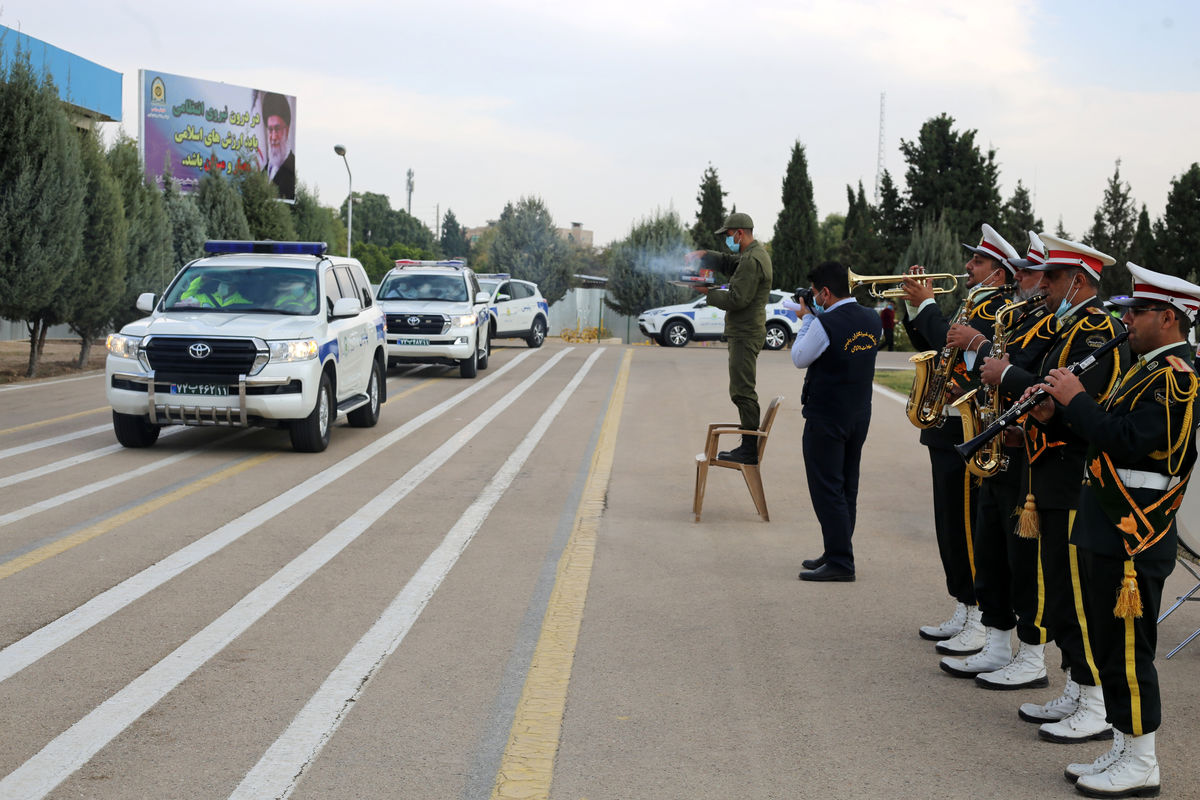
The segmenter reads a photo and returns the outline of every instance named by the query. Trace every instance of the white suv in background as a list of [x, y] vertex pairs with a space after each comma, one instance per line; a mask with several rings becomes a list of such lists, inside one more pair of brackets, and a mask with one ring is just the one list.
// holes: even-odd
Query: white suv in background
[[538, 348], [544, 342], [548, 329], [548, 304], [535, 283], [512, 279], [508, 273], [477, 274], [481, 288], [491, 296], [488, 308], [491, 318], [491, 338], [523, 338], [530, 348]]
[[[698, 299], [686, 303], [646, 310], [638, 318], [639, 328], [643, 334], [663, 346], [682, 347], [690, 341], [719, 340], [723, 337], [725, 311], [708, 305], [705, 296], [701, 295]], [[800, 325], [797, 315], [792, 311], [783, 307], [782, 302], [787, 295], [780, 291], [772, 290], [769, 295], [766, 311], [766, 329], [765, 348], [771, 350], [783, 349], [798, 332]]]
[[488, 294], [481, 289], [475, 275], [460, 258], [446, 261], [397, 260], [395, 267], [386, 274], [379, 285], [376, 296], [386, 316], [387, 362], [389, 366], [404, 363], [435, 363], [459, 366], [461, 377], [475, 378], [478, 370], [487, 368], [490, 350], [489, 333]]
[[346, 413], [351, 426], [374, 427], [386, 398], [384, 316], [372, 297], [367, 276], [357, 260], [325, 256], [325, 243], [293, 242], [206, 241], [207, 256], [190, 262], [178, 273], [159, 302], [150, 292], [139, 296], [136, 307], [150, 315], [129, 324], [107, 338], [106, 390], [117, 440], [126, 447], [147, 447], [157, 440], [161, 426], [173, 424], [286, 427], [297, 451], [316, 452], [325, 450], [336, 415]]

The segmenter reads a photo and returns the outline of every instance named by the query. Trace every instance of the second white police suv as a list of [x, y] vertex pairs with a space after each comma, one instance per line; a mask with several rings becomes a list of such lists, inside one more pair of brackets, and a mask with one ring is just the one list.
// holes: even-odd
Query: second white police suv
[[386, 396], [385, 321], [361, 264], [353, 259], [327, 256], [325, 243], [297, 242], [208, 241], [205, 246], [206, 257], [190, 262], [177, 274], [159, 301], [151, 292], [140, 295], [136, 307], [150, 315], [127, 325], [107, 339], [106, 390], [117, 438], [126, 447], [152, 446], [165, 424], [286, 427], [296, 451], [319, 452], [327, 447], [335, 417], [344, 412], [353, 427], [374, 427]]
[[[693, 301], [644, 311], [638, 318], [638, 325], [642, 333], [662, 346], [682, 347], [690, 341], [719, 340], [723, 337], [725, 314], [724, 310], [708, 305], [705, 296]], [[800, 324], [797, 315], [792, 311], [783, 307], [782, 302], [786, 295], [782, 292], [772, 291], [769, 295], [766, 311], [766, 327], [765, 348], [771, 350], [782, 349], [799, 332]]]

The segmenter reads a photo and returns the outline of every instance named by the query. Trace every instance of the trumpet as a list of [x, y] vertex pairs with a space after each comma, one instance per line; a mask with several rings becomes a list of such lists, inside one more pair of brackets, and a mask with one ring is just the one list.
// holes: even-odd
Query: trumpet
[[[933, 292], [937, 294], [953, 293], [957, 288], [957, 282], [967, 277], [967, 274], [935, 273], [865, 276], [848, 271], [849, 288], [853, 290], [862, 286], [868, 287], [870, 296], [879, 299], [905, 297], [905, 291], [901, 285], [904, 278], [909, 277], [920, 280], [934, 281]], [[887, 285], [895, 285], [895, 288], [880, 288]], [[938, 285], [936, 281], [942, 281], [944, 285]]]

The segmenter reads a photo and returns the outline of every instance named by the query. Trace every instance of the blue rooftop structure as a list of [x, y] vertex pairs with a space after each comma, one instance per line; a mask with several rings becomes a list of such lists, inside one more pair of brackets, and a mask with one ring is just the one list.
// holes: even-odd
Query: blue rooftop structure
[[7, 69], [11, 59], [18, 50], [29, 54], [30, 62], [35, 72], [40, 75], [49, 72], [62, 100], [93, 119], [107, 122], [122, 121], [122, 74], [8, 27], [0, 25], [0, 63]]

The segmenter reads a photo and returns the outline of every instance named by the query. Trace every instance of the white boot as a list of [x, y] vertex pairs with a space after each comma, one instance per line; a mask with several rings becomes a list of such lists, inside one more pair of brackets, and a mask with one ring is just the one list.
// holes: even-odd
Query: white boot
[[1018, 714], [1022, 720], [1033, 723], [1054, 722], [1065, 718], [1073, 714], [1079, 704], [1080, 692], [1080, 686], [1072, 680], [1068, 670], [1066, 682], [1062, 694], [1058, 697], [1044, 704], [1025, 703], [1020, 706]]
[[985, 641], [985, 631], [981, 621], [981, 612], [978, 606], [968, 606], [966, 613], [966, 618], [962, 630], [957, 634], [949, 639], [936, 643], [936, 651], [945, 655], [960, 656], [970, 655], [981, 651]]
[[1142, 736], [1126, 736], [1123, 750], [1112, 765], [1097, 774], [1081, 776], [1076, 783], [1077, 790], [1086, 796], [1107, 798], [1146, 797], [1158, 796], [1160, 788], [1160, 772], [1155, 753], [1155, 735], [1153, 732]]
[[986, 672], [976, 675], [975, 680], [977, 685], [983, 688], [999, 690], [1008, 690], [1030, 688], [1041, 688], [1049, 685], [1044, 660], [1044, 645], [1031, 645], [1021, 641], [1015, 655], [1008, 663], [996, 671]]
[[1105, 706], [1101, 687], [1081, 685], [1080, 690], [1080, 697], [1078, 705], [1073, 714], [1057, 722], [1044, 723], [1039, 729], [1039, 736], [1044, 740], [1061, 743], [1083, 742], [1095, 739], [1109, 739], [1112, 735], [1112, 728], [1106, 719]]
[[1087, 775], [1095, 775], [1106, 770], [1116, 761], [1123, 751], [1126, 737], [1122, 732], [1114, 727], [1113, 732], [1113, 743], [1111, 749], [1088, 764], [1078, 763], [1069, 764], [1066, 768], [1064, 774], [1068, 781], [1074, 783], [1080, 778]]
[[963, 658], [949, 657], [943, 658], [940, 663], [941, 669], [957, 677], [971, 677], [983, 672], [990, 672], [1000, 668], [1012, 659], [1011, 632], [989, 627], [985, 627], [985, 643], [978, 653]]
[[967, 612], [967, 606], [961, 602], [956, 605], [955, 611], [950, 618], [936, 625], [930, 625], [922, 626], [919, 630], [919, 634], [923, 639], [935, 641], [944, 641], [956, 635], [962, 630], [966, 620]]

